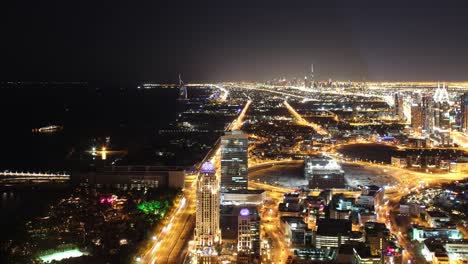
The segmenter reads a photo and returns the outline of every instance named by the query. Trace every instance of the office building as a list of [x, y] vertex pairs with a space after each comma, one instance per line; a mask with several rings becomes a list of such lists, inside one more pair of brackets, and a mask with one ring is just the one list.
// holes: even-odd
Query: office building
[[344, 188], [345, 186], [344, 172], [339, 164], [333, 159], [329, 157], [323, 156], [317, 157], [306, 157], [304, 163], [305, 161], [305, 167], [304, 171], [305, 175], [305, 178], [309, 180], [309, 188], [314, 189], [323, 189], [340, 188]]
[[410, 234], [411, 240], [416, 240], [421, 241], [425, 240], [429, 238], [455, 239], [459, 239], [463, 237], [460, 231], [454, 226], [441, 227], [441, 228], [424, 227], [417, 225], [413, 225], [411, 229]]
[[345, 220], [350, 218], [352, 208], [354, 203], [354, 199], [345, 198], [342, 194], [337, 194], [333, 195], [332, 200], [329, 206], [329, 215], [330, 219], [345, 219]]
[[378, 186], [374, 185], [369, 185], [371, 186], [364, 186], [362, 189], [362, 193], [358, 199], [356, 203], [357, 205], [368, 208], [374, 209], [379, 206], [383, 205], [384, 191], [384, 189]]
[[403, 258], [403, 249], [394, 243], [395, 242], [390, 242], [382, 251], [382, 263], [385, 264], [402, 264]]
[[404, 104], [403, 95], [400, 93], [395, 93], [394, 96], [394, 116], [399, 119], [403, 119], [404, 117]]
[[411, 126], [415, 132], [420, 133], [422, 132], [423, 126], [423, 110], [420, 104], [413, 104], [411, 107]]
[[198, 177], [196, 199], [196, 217], [195, 240], [197, 259], [202, 263], [214, 263], [217, 253], [215, 247], [220, 241], [221, 237], [219, 225], [220, 218], [219, 213], [220, 199], [219, 195], [220, 191], [215, 169], [213, 164], [209, 162], [205, 162], [202, 166]]
[[468, 93], [464, 93], [461, 97], [461, 128], [463, 132], [468, 133]]
[[388, 246], [391, 238], [391, 234], [389, 229], [387, 228], [385, 224], [376, 222], [368, 222], [364, 224], [365, 230], [365, 237], [366, 243], [369, 247], [372, 255], [376, 256], [380, 256], [383, 249]]
[[[256, 208], [254, 207], [245, 207], [240, 210], [238, 217], [238, 237], [237, 241], [238, 257], [238, 263], [252, 263], [260, 257], [260, 245], [261, 241], [260, 234], [260, 217]], [[244, 260], [248, 260], [247, 262]]]
[[310, 244], [312, 239], [312, 233], [307, 224], [303, 221], [303, 217], [289, 216], [281, 216], [280, 221], [281, 229], [287, 241], [293, 245], [302, 245], [302, 246]]
[[231, 190], [248, 189], [248, 180], [247, 176], [248, 168], [248, 135], [243, 133], [242, 131], [232, 131], [221, 137], [221, 187], [223, 191]]
[[350, 236], [352, 228], [351, 227], [351, 221], [347, 220], [339, 219], [324, 219], [318, 221], [317, 225], [318, 227], [315, 236], [315, 247], [320, 248], [338, 248], [340, 245], [348, 243]]
[[118, 189], [125, 190], [151, 188], [171, 188], [180, 189], [184, 187], [185, 177], [185, 169], [182, 167], [158, 166], [103, 166], [93, 171], [72, 173], [71, 178], [72, 185], [77, 185], [85, 187], [89, 187], [109, 189]]
[[248, 190], [243, 189], [239, 190], [231, 190], [221, 193], [221, 205], [255, 205], [259, 206], [263, 204], [263, 202], [266, 198], [266, 191], [262, 190]]
[[424, 95], [422, 98], [422, 108], [423, 118], [422, 116], [423, 122], [423, 132], [427, 134], [433, 133], [434, 121], [433, 104], [433, 100], [432, 96], [428, 95]]

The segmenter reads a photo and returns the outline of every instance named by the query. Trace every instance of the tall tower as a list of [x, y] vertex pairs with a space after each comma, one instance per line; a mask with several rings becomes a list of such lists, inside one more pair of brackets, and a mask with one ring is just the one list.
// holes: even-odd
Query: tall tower
[[315, 86], [314, 71], [314, 64], [311, 64], [311, 74], [309, 82], [310, 82], [311, 88], [314, 88]]
[[461, 127], [462, 131], [467, 132], [468, 132], [468, 93], [464, 93], [461, 97]]
[[254, 207], [250, 207], [241, 209], [238, 218], [238, 259], [237, 263], [253, 263], [254, 259], [258, 259], [260, 256], [260, 243], [261, 239], [260, 234], [260, 217], [256, 208]]
[[394, 96], [394, 116], [401, 120], [402, 119], [404, 118], [404, 112], [403, 114], [404, 108], [403, 95], [399, 93], [395, 93]]
[[181, 78], [181, 76], [179, 73], [179, 87], [178, 85], [179, 93], [179, 100], [186, 100], [188, 99], [187, 88]]
[[219, 225], [220, 218], [219, 211], [220, 201], [219, 188], [219, 184], [214, 166], [211, 162], [205, 162], [202, 166], [198, 178], [196, 200], [196, 218], [195, 241], [198, 263], [215, 263], [217, 252], [215, 246], [220, 242], [221, 236]]
[[223, 191], [228, 190], [240, 190], [248, 188], [248, 180], [247, 176], [248, 164], [248, 135], [239, 130], [235, 131], [232, 131], [221, 137], [221, 187]]
[[422, 111], [423, 117], [422, 115], [423, 123], [423, 129], [426, 134], [430, 134], [433, 133], [434, 122], [433, 101], [431, 96], [429, 95], [424, 95], [422, 98], [422, 103], [421, 108], [422, 106]]

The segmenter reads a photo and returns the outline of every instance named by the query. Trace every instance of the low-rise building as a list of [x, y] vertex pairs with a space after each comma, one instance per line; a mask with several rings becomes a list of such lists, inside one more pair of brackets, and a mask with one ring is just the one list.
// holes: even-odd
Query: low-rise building
[[318, 226], [317, 230], [315, 234], [315, 247], [320, 248], [338, 248], [340, 245], [348, 243], [350, 236], [352, 228], [351, 227], [351, 221], [342, 219], [324, 219], [318, 221], [317, 226]]
[[430, 238], [454, 239], [458, 239], [462, 238], [462, 235], [460, 231], [455, 227], [432, 228], [430, 227], [422, 227], [418, 225], [413, 225], [411, 229], [411, 233], [410, 236], [412, 240], [417, 240], [421, 241]]
[[385, 224], [376, 222], [366, 222], [364, 231], [365, 229], [366, 244], [370, 247], [371, 255], [380, 255], [383, 249], [388, 246], [391, 238], [391, 234], [389, 229], [387, 228]]
[[444, 226], [446, 224], [443, 224], [450, 221], [450, 219], [446, 213], [438, 211], [426, 211], [426, 219], [430, 226], [435, 228]]
[[266, 198], [266, 192], [263, 190], [251, 190], [240, 189], [236, 190], [231, 190], [220, 193], [221, 199], [221, 204], [224, 205], [257, 205], [255, 206], [261, 205]]
[[281, 216], [280, 219], [281, 229], [286, 239], [290, 244], [295, 245], [305, 245], [311, 243], [312, 234], [306, 223], [304, 222], [302, 217], [288, 216]]
[[185, 179], [185, 169], [182, 167], [156, 166], [110, 166], [99, 168], [94, 171], [79, 173], [73, 173], [71, 178], [72, 184], [82, 186], [90, 186], [98, 188], [113, 188], [125, 190], [148, 188], [173, 188], [180, 189], [184, 187]]

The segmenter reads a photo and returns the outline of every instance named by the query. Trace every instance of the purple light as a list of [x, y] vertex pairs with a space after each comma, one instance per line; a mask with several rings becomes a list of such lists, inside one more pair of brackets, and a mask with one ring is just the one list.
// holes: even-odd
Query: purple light
[[249, 209], [245, 208], [244, 208], [240, 210], [240, 215], [243, 216], [248, 216], [250, 213]]
[[206, 162], [202, 164], [201, 168], [201, 172], [204, 173], [214, 173], [215, 171], [214, 165], [210, 162]]

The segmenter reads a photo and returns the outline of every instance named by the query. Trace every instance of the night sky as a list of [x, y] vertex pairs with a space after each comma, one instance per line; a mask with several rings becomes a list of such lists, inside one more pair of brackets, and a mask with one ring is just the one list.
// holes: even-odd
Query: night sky
[[291, 1], [263, 1], [254, 5], [236, 1], [204, 1], [196, 5], [179, 1], [10, 1], [1, 2], [0, 28], [1, 36], [0, 80], [97, 81], [131, 82], [149, 80], [157, 82], [175, 82], [180, 71], [187, 82], [205, 82], [239, 80], [263, 80], [278, 77], [303, 77], [314, 62], [317, 79], [389, 81], [434, 80], [456, 81], [468, 80], [468, 10], [463, 1], [390, 1], [383, 7], [371, 3], [384, 1], [308, 1], [289, 3]]

